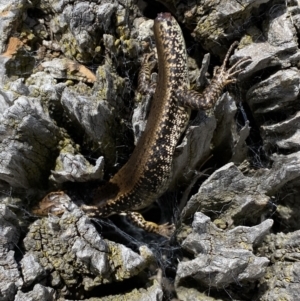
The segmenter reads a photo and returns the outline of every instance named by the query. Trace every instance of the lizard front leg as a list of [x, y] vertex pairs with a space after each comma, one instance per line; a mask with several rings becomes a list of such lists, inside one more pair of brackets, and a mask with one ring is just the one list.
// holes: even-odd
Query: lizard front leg
[[212, 108], [220, 97], [223, 90], [225, 86], [231, 83], [235, 83], [237, 75], [244, 70], [243, 65], [251, 61], [251, 57], [245, 57], [237, 61], [233, 66], [226, 70], [226, 66], [228, 62], [230, 55], [235, 47], [238, 45], [238, 42], [234, 42], [229, 49], [224, 59], [223, 63], [221, 67], [215, 67], [212, 80], [209, 86], [206, 87], [202, 93], [192, 90], [186, 90], [180, 89], [175, 92], [178, 102], [184, 106], [189, 107], [195, 110], [206, 110]]

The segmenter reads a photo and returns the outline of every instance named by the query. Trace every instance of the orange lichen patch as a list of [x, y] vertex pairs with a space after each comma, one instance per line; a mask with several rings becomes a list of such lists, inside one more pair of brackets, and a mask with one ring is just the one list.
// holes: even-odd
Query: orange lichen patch
[[4, 11], [0, 13], [0, 17], [4, 17], [8, 15], [10, 11]]
[[13, 6], [8, 3], [8, 6], [4, 7], [1, 7], [2, 11], [0, 13], [0, 17], [5, 17], [9, 15], [10, 14], [11, 14], [12, 7]]
[[17, 52], [24, 44], [19, 38], [15, 37], [10, 37], [9, 40], [8, 44], [7, 49], [2, 55], [3, 56], [10, 58], [15, 54], [17, 53]]
[[62, 58], [64, 59], [53, 59], [52, 61], [48, 61], [41, 63], [41, 65], [44, 69], [45, 70], [53, 74], [54, 77], [59, 78], [64, 78], [68, 79], [81, 81], [90, 83], [94, 83], [96, 81], [96, 77], [94, 73], [92, 72], [86, 67], [85, 66], [66, 58]]
[[96, 77], [94, 73], [92, 72], [87, 68], [83, 65], [80, 65], [79, 70], [80, 73], [85, 75], [88, 80], [90, 81], [88, 82], [94, 83], [96, 81]]
[[68, 61], [68, 68], [70, 71], [71, 72], [76, 72], [78, 76], [79, 76], [84, 79], [88, 82], [93, 83], [96, 81], [96, 77], [94, 73], [89, 70], [88, 68], [83, 65], [70, 61]]

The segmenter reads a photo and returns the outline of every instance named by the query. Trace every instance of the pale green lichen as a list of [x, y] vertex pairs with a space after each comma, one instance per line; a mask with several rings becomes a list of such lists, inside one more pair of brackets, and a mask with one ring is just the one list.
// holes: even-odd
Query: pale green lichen
[[216, 21], [217, 20], [212, 20], [209, 18], [208, 18], [203, 22], [198, 22], [197, 26], [194, 31], [195, 35], [202, 40], [203, 39], [208, 38], [211, 40], [216, 39], [220, 37], [220, 35], [224, 33], [224, 28], [219, 26], [218, 25]]
[[67, 57], [71, 58], [76, 57], [77, 51], [78, 53], [78, 48], [76, 40], [72, 35], [68, 34], [64, 34], [60, 42], [62, 45], [63, 50], [64, 48], [64, 53], [66, 56]]
[[157, 280], [154, 280], [152, 285], [150, 286], [146, 289], [140, 288], [142, 289], [133, 289], [131, 292], [124, 294], [113, 295], [100, 298], [90, 298], [84, 301], [126, 301], [130, 300], [130, 301], [151, 300], [162, 300], [163, 294], [163, 292], [161, 286]]
[[71, 212], [66, 212], [61, 218], [53, 216], [35, 221], [30, 227], [27, 235], [23, 242], [28, 253], [32, 252], [34, 256], [44, 268], [48, 275], [50, 274], [54, 277], [51, 281], [61, 286], [64, 285], [69, 289], [83, 286], [86, 291], [93, 289], [104, 283], [109, 283], [113, 281], [122, 281], [140, 273], [147, 265], [149, 261], [145, 259], [131, 250], [119, 244], [102, 239], [87, 217], [83, 213], [83, 212], [73, 206], [74, 210]]

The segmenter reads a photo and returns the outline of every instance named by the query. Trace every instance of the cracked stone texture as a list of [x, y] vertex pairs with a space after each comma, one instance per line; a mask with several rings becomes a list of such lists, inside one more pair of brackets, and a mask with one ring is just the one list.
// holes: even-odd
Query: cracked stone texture
[[147, 255], [145, 258], [122, 245], [103, 239], [97, 231], [89, 219], [74, 204], [70, 208], [71, 212], [65, 212], [61, 218], [54, 216], [37, 220], [31, 225], [28, 233], [24, 240], [26, 255], [22, 260], [22, 268], [27, 272], [24, 273], [24, 284], [29, 285], [43, 277], [51, 286], [60, 287], [60, 294], [68, 294], [69, 290], [76, 287], [78, 298], [83, 291], [89, 291], [104, 283], [109, 283], [113, 281], [122, 281], [140, 273], [146, 267], [148, 260]]
[[[83, 301], [115, 301], [113, 300], [120, 301], [124, 301], [128, 300], [137, 301], [143, 300], [148, 301], [156, 300], [158, 301], [162, 301], [163, 296], [163, 292], [161, 287], [159, 283], [155, 280], [154, 280], [152, 285], [148, 287], [146, 288], [148, 289], [135, 289], [130, 292], [122, 294], [123, 295], [118, 294], [110, 296], [104, 297], [94, 297], [87, 299], [83, 299]], [[68, 300], [72, 301], [76, 301], [77, 300], [60, 298], [59, 297], [58, 301], [64, 301]]]
[[14, 300], [15, 295], [18, 290], [22, 287], [23, 281], [15, 257], [15, 253], [14, 248], [18, 243], [20, 236], [20, 230], [18, 222], [17, 216], [3, 204], [0, 204], [0, 291], [1, 299], [5, 301], [8, 300]]
[[36, 284], [33, 289], [32, 291], [25, 293], [18, 291], [14, 300], [17, 301], [25, 301], [23, 300], [30, 301], [37, 301], [41, 300], [46, 301], [53, 301], [57, 300], [55, 291], [53, 288], [47, 287], [44, 286], [40, 284]]
[[15, 187], [29, 188], [39, 183], [41, 179], [45, 179], [45, 174], [49, 168], [50, 159], [55, 154], [58, 141], [60, 137], [59, 129], [49, 117], [47, 113], [42, 107], [39, 99], [23, 96], [13, 100], [13, 104], [3, 111], [0, 117], [0, 159], [1, 163], [0, 172], [0, 179]]
[[87, 68], [83, 65], [76, 63], [71, 60], [65, 59], [60, 59], [56, 58], [51, 61], [47, 61], [42, 63], [41, 65], [44, 71], [48, 73], [54, 78], [61, 79], [80, 80], [86, 82], [94, 83], [96, 81], [96, 77], [94, 73], [93, 73]]
[[293, 300], [297, 300], [300, 293], [299, 282], [300, 273], [299, 252], [300, 230], [294, 232], [285, 234], [283, 233], [271, 234], [266, 236], [262, 244], [258, 249], [260, 255], [268, 257], [273, 264], [268, 267], [266, 273], [262, 279], [260, 279], [260, 283], [264, 290], [260, 300], [267, 301], [278, 299]]
[[95, 180], [103, 178], [104, 158], [100, 157], [96, 160], [95, 165], [91, 165], [81, 154], [74, 155], [73, 150], [68, 147], [65, 151], [61, 151], [58, 158], [57, 158], [55, 170], [51, 171], [50, 179], [57, 183], [61, 183], [69, 181], [74, 182], [86, 182], [90, 180]]
[[243, 175], [243, 166], [241, 166], [242, 171], [237, 168], [233, 163], [229, 163], [216, 171], [202, 184], [198, 192], [192, 196], [181, 214], [184, 219], [188, 218], [195, 212], [200, 210], [205, 213], [216, 211], [218, 218], [215, 222], [219, 227], [223, 228], [229, 225], [241, 223], [241, 219], [251, 221], [260, 219], [262, 214], [266, 213], [269, 209], [267, 205], [270, 203], [270, 195], [277, 193], [280, 189], [286, 185], [296, 185], [299, 181], [300, 175], [299, 171], [300, 165], [300, 151], [286, 156], [282, 155], [274, 156], [274, 160], [272, 168], [268, 169], [267, 168], [254, 171], [250, 170], [251, 174], [247, 175], [248, 170], [246, 165]]
[[1, 6], [0, 10], [2, 17], [0, 24], [0, 29], [2, 33], [0, 37], [0, 51], [1, 53], [5, 51], [6, 47], [7, 37], [12, 35], [14, 26], [18, 23], [19, 19], [21, 16], [26, 7], [26, 1], [24, 0], [14, 0], [7, 2], [1, 1]]
[[196, 212], [192, 226], [193, 230], [182, 243], [183, 249], [194, 255], [195, 258], [187, 262], [180, 262], [178, 266], [175, 282], [176, 287], [180, 286], [189, 279], [193, 279], [203, 285], [215, 288], [225, 287], [232, 283], [239, 281], [245, 282], [257, 280], [262, 277], [269, 262], [266, 257], [258, 257], [253, 254], [253, 247], [265, 236], [272, 226], [273, 220], [267, 220], [257, 226], [249, 227], [240, 226], [226, 232], [218, 228], [210, 220], [210, 218], [199, 212]]
[[[105, 160], [105, 179], [113, 174], [127, 159], [133, 148], [132, 130], [136, 123], [131, 118], [137, 106], [135, 117], [142, 128], [146, 118], [149, 95], [140, 97], [136, 91], [136, 80], [143, 54], [151, 52], [154, 46], [152, 23], [144, 14], [142, 1], [104, 0], [74, 2], [70, 1], [12, 1], [0, 4], [0, 157], [0, 182], [1, 192], [9, 209], [18, 213], [15, 219], [6, 207], [0, 220], [11, 235], [2, 239], [0, 245], [4, 270], [1, 291], [4, 300], [49, 300], [66, 297], [78, 285], [78, 299], [85, 299], [90, 296], [86, 289], [104, 287], [104, 282], [130, 277], [138, 271], [125, 265], [114, 271], [130, 252], [119, 244], [100, 239], [95, 231], [91, 233], [114, 255], [112, 260], [88, 242], [77, 233], [68, 233], [77, 227], [71, 222], [69, 232], [63, 217], [62, 222], [52, 217], [34, 222], [28, 211], [28, 205], [40, 199], [54, 187], [61, 189], [66, 181], [88, 181], [102, 178], [103, 156]], [[300, 24], [299, 5], [293, 1], [193, 1], [161, 0], [180, 22], [187, 42], [191, 87], [200, 89], [209, 82], [213, 67], [220, 63], [233, 40], [242, 41], [230, 60], [231, 65], [241, 57], [250, 56], [252, 61], [238, 77], [237, 83], [228, 87], [213, 111], [199, 114], [193, 120], [178, 146], [170, 188], [180, 197], [180, 191], [185, 190], [178, 208], [184, 208], [182, 218], [186, 224], [198, 210], [207, 214], [218, 228], [209, 237], [211, 242], [218, 232], [222, 238], [246, 225], [253, 229], [270, 215], [274, 220], [274, 241], [280, 241], [280, 230], [291, 236], [292, 243], [283, 243], [283, 248], [254, 254], [270, 260], [265, 276], [242, 285], [231, 283], [223, 290], [212, 287], [206, 283], [192, 287], [177, 286], [177, 297], [182, 300], [253, 300], [253, 291], [262, 300], [296, 299], [297, 293], [298, 265], [297, 261], [298, 237], [299, 223], [300, 142], [299, 135], [299, 58], [298, 35]], [[19, 238], [20, 233], [34, 244], [42, 239], [48, 247], [47, 252], [41, 253], [41, 245], [25, 250]], [[161, 298], [161, 287], [153, 285], [153, 298]], [[192, 230], [185, 225], [186, 233], [180, 232], [179, 240], [183, 241]], [[234, 260], [225, 252], [218, 257], [226, 262]], [[151, 290], [135, 295], [142, 300]], [[243, 257], [244, 252], [253, 256], [252, 248], [239, 253]], [[83, 278], [71, 278], [86, 271]], [[73, 244], [73, 250], [66, 242], [69, 237]], [[156, 69], [151, 76], [154, 82], [157, 78]], [[145, 269], [151, 265], [145, 258]], [[93, 261], [98, 256], [107, 260]], [[21, 202], [14, 202], [14, 197], [18, 197]], [[193, 195], [186, 206], [189, 194]], [[37, 234], [36, 240], [29, 236]], [[66, 257], [58, 256], [61, 251]], [[222, 278], [223, 283], [229, 280]]]

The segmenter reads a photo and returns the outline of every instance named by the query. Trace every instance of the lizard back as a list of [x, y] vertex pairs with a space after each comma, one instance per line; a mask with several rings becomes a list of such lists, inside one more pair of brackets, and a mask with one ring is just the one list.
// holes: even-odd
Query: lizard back
[[98, 190], [95, 195], [93, 203], [99, 208], [99, 215], [106, 216], [128, 210], [137, 210], [145, 207], [156, 200], [167, 188], [168, 182], [172, 167], [172, 162], [175, 149], [177, 143], [188, 122], [190, 110], [180, 105], [176, 96], [175, 91], [188, 89], [189, 85], [187, 65], [187, 57], [185, 45], [181, 29], [175, 19], [168, 13], [163, 13], [158, 15], [154, 22], [154, 32], [157, 50], [158, 62], [158, 81], [156, 89], [151, 105], [146, 127], [127, 163], [111, 178], [109, 182]]

